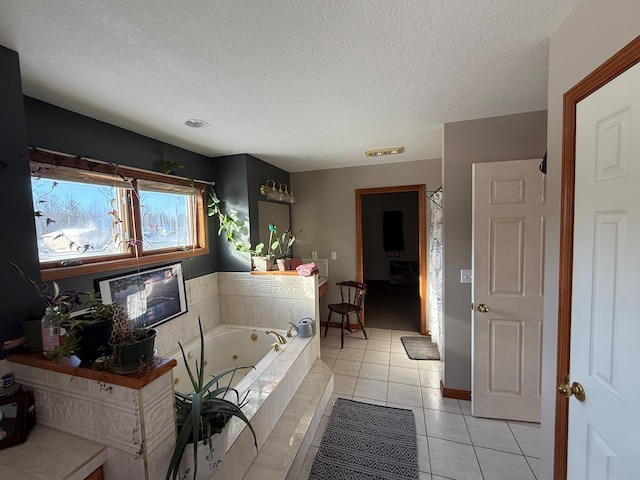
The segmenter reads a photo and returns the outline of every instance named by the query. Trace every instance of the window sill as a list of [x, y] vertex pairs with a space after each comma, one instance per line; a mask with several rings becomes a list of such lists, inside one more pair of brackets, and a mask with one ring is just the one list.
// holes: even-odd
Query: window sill
[[93, 274], [101, 272], [107, 272], [119, 269], [132, 268], [168, 262], [208, 254], [209, 248], [198, 248], [185, 251], [162, 253], [139, 257], [89, 263], [82, 265], [63, 267], [41, 268], [41, 278], [43, 282], [59, 279]]

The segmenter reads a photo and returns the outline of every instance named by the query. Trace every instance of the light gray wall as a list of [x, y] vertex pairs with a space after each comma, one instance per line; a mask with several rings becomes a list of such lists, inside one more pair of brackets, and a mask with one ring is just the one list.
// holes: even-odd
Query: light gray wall
[[548, 198], [545, 275], [545, 297], [543, 353], [543, 374], [541, 440], [541, 478], [551, 479], [553, 468], [553, 450], [556, 394], [555, 389], [557, 331], [559, 239], [562, 132], [562, 95], [628, 43], [640, 34], [640, 2], [636, 0], [617, 0], [613, 2], [605, 2], [601, 0], [581, 0], [553, 35], [550, 42], [548, 104]]
[[[363, 267], [364, 279], [368, 280], [389, 281], [389, 261], [413, 261], [418, 262], [418, 192], [398, 192], [396, 193], [388, 193], [365, 195], [362, 198], [363, 255], [364, 259]], [[399, 256], [389, 257], [384, 250], [383, 233], [383, 214], [387, 211], [401, 211], [403, 215], [402, 221], [404, 245], [404, 251], [399, 252]]]
[[[317, 251], [319, 258], [330, 258], [331, 251], [337, 251], [337, 261], [328, 260], [329, 268], [328, 293], [321, 298], [321, 318], [326, 319], [327, 313], [326, 304], [340, 299], [335, 282], [356, 277], [356, 234], [355, 189], [424, 184], [431, 191], [441, 185], [441, 159], [433, 159], [411, 162], [398, 162], [390, 164], [290, 173], [290, 177], [297, 200], [292, 207], [292, 225], [294, 229], [304, 229], [297, 237], [295, 248], [296, 256], [303, 258], [311, 258], [311, 251]], [[430, 211], [427, 207], [427, 224]]]
[[472, 181], [471, 168], [473, 163], [542, 158], [546, 149], [546, 110], [519, 114], [445, 124], [443, 150], [443, 249], [444, 283], [443, 313], [444, 321], [444, 383], [447, 388], [471, 390], [471, 284], [460, 284], [460, 269], [471, 269], [472, 209]]

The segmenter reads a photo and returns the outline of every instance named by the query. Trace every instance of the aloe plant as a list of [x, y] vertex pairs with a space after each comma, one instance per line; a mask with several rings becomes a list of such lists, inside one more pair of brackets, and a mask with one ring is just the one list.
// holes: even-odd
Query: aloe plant
[[[241, 398], [239, 392], [230, 386], [234, 375], [237, 370], [255, 368], [251, 366], [231, 368], [214, 376], [205, 383], [204, 374], [204, 339], [201, 322], [199, 318], [200, 346], [199, 362], [195, 363], [195, 376], [190, 366], [182, 345], [178, 342], [189, 378], [193, 388], [192, 392], [185, 393], [175, 391], [176, 415], [178, 430], [178, 437], [166, 476], [166, 480], [177, 479], [180, 463], [188, 444], [192, 442], [193, 448], [194, 469], [193, 476], [195, 480], [197, 472], [197, 458], [198, 442], [202, 441], [211, 448], [211, 436], [221, 432], [234, 415], [247, 424], [253, 434], [255, 447], [257, 452], [257, 440], [255, 432], [249, 420], [242, 411], [242, 407], [246, 405], [248, 392]], [[227, 375], [231, 375], [228, 383], [224, 386], [219, 386], [219, 382]], [[229, 391], [235, 396], [235, 402], [228, 399]]]

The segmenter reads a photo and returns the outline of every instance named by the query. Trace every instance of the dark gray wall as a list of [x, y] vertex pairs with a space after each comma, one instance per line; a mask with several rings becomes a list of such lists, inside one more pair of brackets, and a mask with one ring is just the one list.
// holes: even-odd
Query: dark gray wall
[[[290, 186], [289, 173], [248, 154], [238, 154], [229, 156], [217, 157], [213, 159], [216, 185], [215, 189], [222, 202], [222, 208], [228, 214], [232, 212], [247, 226], [246, 234], [253, 248], [260, 241], [258, 224], [258, 201], [265, 199], [260, 193], [260, 186], [270, 179]], [[218, 271], [251, 271], [251, 266], [250, 254], [236, 251], [231, 244], [222, 239], [218, 243]], [[255, 224], [255, 228], [250, 227]]]
[[[249, 215], [246, 154], [240, 154], [234, 155], [214, 158], [213, 162], [215, 170], [215, 189], [218, 196], [221, 200], [221, 206], [222, 210], [247, 226], [246, 235], [250, 232], [249, 221]], [[217, 247], [218, 271], [250, 271], [250, 254], [236, 251], [231, 243], [220, 237]]]
[[[2, 205], [2, 225], [0, 229], [0, 255], [20, 265], [29, 276], [38, 280], [39, 276], [33, 209], [31, 202], [31, 191], [28, 160], [26, 156], [27, 148], [27, 140], [19, 64], [17, 53], [0, 46], [0, 205]], [[16, 272], [4, 262], [0, 262], [0, 343], [22, 335], [19, 320], [39, 313], [42, 304], [32, 288], [20, 280]], [[0, 359], [3, 354], [0, 348]]]

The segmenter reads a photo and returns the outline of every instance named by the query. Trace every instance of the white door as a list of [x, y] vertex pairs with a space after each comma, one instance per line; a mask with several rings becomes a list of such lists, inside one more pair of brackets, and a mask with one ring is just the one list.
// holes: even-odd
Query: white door
[[473, 164], [473, 253], [472, 380], [472, 413], [477, 416], [539, 422], [541, 398], [541, 365], [543, 302], [544, 175], [538, 169], [541, 159], [483, 163]]
[[640, 316], [638, 305], [640, 298], [640, 134], [640, 63], [610, 82], [579, 103], [576, 110], [576, 154], [573, 275], [570, 374], [571, 382], [578, 381], [585, 390], [585, 399], [582, 403], [574, 396], [569, 400], [568, 479], [640, 479]]

